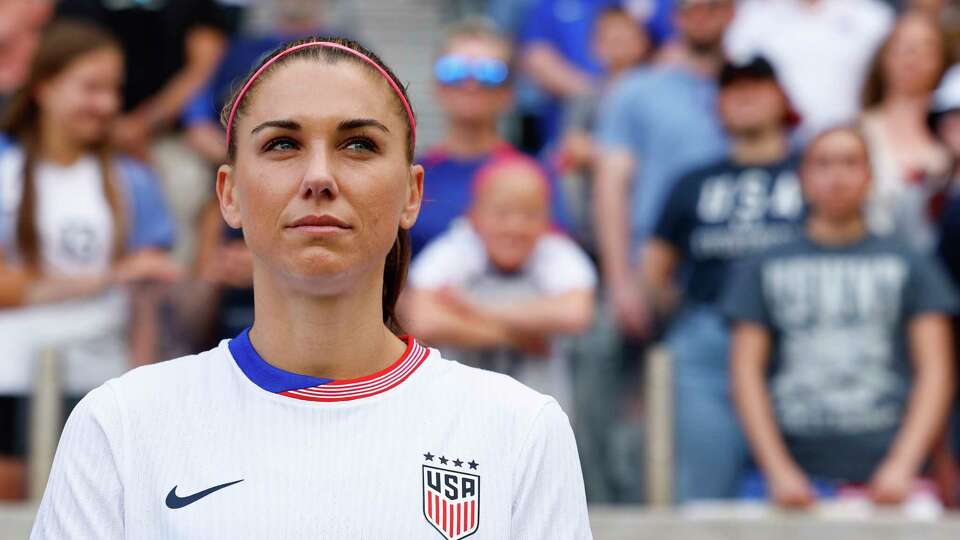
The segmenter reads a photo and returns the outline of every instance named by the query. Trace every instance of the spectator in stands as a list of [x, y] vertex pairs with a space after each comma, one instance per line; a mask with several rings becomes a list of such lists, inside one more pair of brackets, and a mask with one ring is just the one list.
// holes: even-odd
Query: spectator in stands
[[[512, 45], [483, 19], [467, 19], [453, 26], [446, 35], [434, 67], [436, 98], [446, 117], [446, 132], [441, 142], [418, 158], [430, 180], [425, 184], [424, 202], [419, 219], [411, 232], [414, 256], [429, 242], [444, 232], [451, 223], [470, 207], [471, 183], [477, 171], [492, 159], [516, 153], [515, 149], [502, 139], [498, 131], [498, 122], [510, 107], [512, 100]], [[554, 216], [562, 221], [563, 213], [560, 193], [554, 193]]]
[[569, 99], [565, 112], [563, 136], [553, 161], [563, 176], [562, 185], [566, 207], [571, 216], [576, 239], [592, 256], [596, 256], [593, 211], [593, 171], [596, 165], [597, 149], [592, 136], [600, 103], [616, 81], [642, 63], [651, 51], [650, 37], [632, 15], [622, 8], [610, 7], [601, 12], [596, 19], [592, 41], [593, 50], [604, 70], [604, 80], [589, 93]]
[[[578, 445], [588, 496], [592, 502], [639, 502], [642, 498], [642, 472], [633, 470], [641, 464], [635, 456], [642, 446], [642, 420], [639, 413], [639, 401], [622, 408], [622, 396], [632, 393], [635, 379], [624, 375], [617, 335], [604, 314], [597, 314], [590, 333], [573, 341], [571, 360], [577, 371], [575, 385], [577, 416], [582, 420], [577, 427]], [[651, 41], [644, 25], [621, 7], [608, 7], [597, 16], [593, 29], [592, 48], [603, 69], [603, 77], [593, 85], [591, 92], [568, 100], [564, 112], [564, 132], [557, 148], [548, 150], [549, 162], [558, 175], [566, 207], [571, 219], [571, 233], [594, 261], [598, 260], [594, 213], [594, 183], [599, 157], [599, 150], [593, 135], [600, 106], [617, 82], [647, 58], [652, 48]]]
[[121, 43], [125, 54], [127, 75], [124, 87], [123, 115], [119, 118], [115, 127], [115, 137], [121, 148], [134, 155], [146, 156], [151, 136], [171, 127], [177, 122], [185, 104], [207, 83], [217, 66], [226, 44], [225, 20], [214, 0], [170, 0], [152, 5], [131, 1], [80, 0], [63, 0], [57, 4], [57, 16], [90, 20], [110, 30]]
[[562, 133], [565, 106], [568, 101], [592, 93], [603, 78], [602, 60], [596, 56], [596, 49], [592, 47], [594, 30], [598, 18], [609, 8], [625, 9], [634, 16], [636, 25], [642, 25], [641, 31], [648, 32], [657, 40], [666, 39], [670, 32], [669, 25], [665, 23], [669, 18], [673, 0], [655, 0], [651, 2], [634, 2], [619, 0], [538, 0], [531, 7], [518, 36], [524, 72], [532, 78], [536, 85], [544, 94], [535, 112], [539, 143], [538, 148], [556, 142]]
[[863, 90], [863, 105], [862, 128], [871, 149], [873, 177], [872, 190], [867, 216], [871, 229], [878, 234], [897, 233], [916, 249], [931, 252], [935, 242], [934, 221], [929, 203], [933, 194], [943, 189], [942, 181], [949, 166], [949, 155], [930, 130], [927, 117], [931, 96], [948, 65], [944, 38], [935, 21], [916, 11], [900, 17], [889, 37], [876, 54]]
[[894, 18], [893, 10], [878, 0], [744, 0], [738, 7], [738, 13], [726, 39], [728, 54], [733, 58], [748, 58], [758, 54], [767, 57], [776, 68], [791, 100], [804, 120], [802, 128], [804, 139], [824, 128], [855, 120], [860, 110], [859, 93], [871, 56], [892, 27]]
[[25, 81], [31, 58], [37, 45], [43, 25], [46, 23], [52, 11], [52, 2], [48, 0], [0, 0], [0, 112], [6, 101]]
[[175, 280], [180, 272], [164, 252], [173, 242], [173, 228], [152, 173], [141, 164], [117, 155], [108, 142], [109, 128], [120, 109], [124, 59], [119, 44], [101, 30], [82, 23], [57, 23], [46, 31], [33, 60], [27, 82], [12, 99], [0, 128], [8, 137], [0, 146], [0, 339], [4, 343], [0, 383], [0, 421], [4, 435], [0, 440], [0, 497], [16, 497], [22, 493], [22, 465], [26, 436], [24, 408], [35, 358], [43, 347], [59, 346], [66, 396], [72, 405], [85, 393], [136, 364], [152, 361], [155, 315], [148, 284]]
[[590, 46], [596, 19], [605, 8], [620, 5], [619, 0], [537, 0], [530, 9], [518, 36], [523, 69], [533, 80], [543, 95], [536, 111], [538, 148], [548, 144], [561, 135], [564, 101], [591, 93], [601, 68]]
[[596, 278], [591, 262], [572, 240], [550, 231], [550, 187], [544, 172], [534, 160], [517, 154], [492, 161], [479, 172], [474, 183], [474, 198], [468, 214], [427, 247], [413, 263], [405, 320], [416, 335], [434, 344], [458, 348], [461, 361], [510, 374], [528, 386], [555, 397], [567, 413], [572, 413], [572, 375], [567, 352], [557, 338], [583, 332], [589, 327], [592, 316]]
[[871, 180], [869, 151], [864, 137], [854, 128], [834, 128], [812, 140], [801, 166], [801, 180], [810, 210], [804, 234], [792, 242], [768, 251], [739, 272], [724, 299], [724, 310], [734, 323], [731, 352], [735, 402], [754, 455], [764, 474], [770, 498], [784, 507], [806, 507], [814, 502], [817, 482], [867, 484], [872, 498], [880, 504], [896, 504], [907, 498], [945, 422], [954, 387], [953, 358], [948, 315], [957, 311], [957, 297], [945, 274], [932, 258], [915, 252], [895, 238], [875, 236], [868, 231], [864, 210]]
[[228, 227], [223, 221], [216, 198], [201, 213], [198, 225], [198, 252], [194, 267], [195, 281], [185, 288], [178, 301], [180, 322], [183, 327], [180, 331], [190, 342], [193, 350], [204, 350], [216, 345], [219, 341], [237, 335], [253, 323], [254, 307], [253, 288], [253, 263], [251, 254], [244, 240], [242, 231]]
[[227, 22], [216, 0], [168, 0], [149, 2], [130, 0], [63, 0], [57, 3], [57, 16], [92, 21], [110, 30], [121, 43], [125, 54], [127, 75], [124, 87], [123, 113], [116, 123], [112, 134], [119, 147], [129, 154], [148, 161], [158, 173], [180, 232], [174, 254], [181, 263], [187, 263], [194, 252], [195, 228], [197, 217], [212, 192], [208, 166], [187, 144], [181, 134], [179, 122], [184, 106], [207, 82], [216, 70], [225, 49]]
[[659, 320], [671, 320], [666, 340], [672, 361], [675, 387], [676, 493], [678, 501], [735, 497], [749, 456], [730, 398], [728, 370], [729, 335], [718, 306], [720, 292], [731, 265], [744, 258], [792, 239], [802, 216], [803, 200], [789, 141], [789, 128], [797, 120], [769, 62], [759, 57], [743, 64], [726, 64], [721, 72], [718, 104], [721, 118], [731, 140], [731, 156], [688, 174], [674, 186], [642, 259], [646, 286]]
[[671, 63], [639, 71], [624, 78], [615, 86], [601, 108], [597, 130], [597, 140], [601, 150], [595, 183], [597, 236], [604, 278], [615, 320], [625, 335], [640, 336], [646, 332], [649, 320], [634, 268], [639, 249], [651, 233], [663, 202], [676, 179], [685, 172], [721, 158], [725, 153], [725, 135], [716, 114], [716, 77], [723, 64], [722, 38], [734, 11], [733, 0], [682, 0], [677, 5], [676, 23], [678, 34], [677, 53]]

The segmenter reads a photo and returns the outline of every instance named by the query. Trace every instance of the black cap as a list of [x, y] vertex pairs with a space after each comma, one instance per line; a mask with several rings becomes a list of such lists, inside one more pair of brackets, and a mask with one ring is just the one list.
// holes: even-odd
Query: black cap
[[719, 76], [719, 86], [722, 88], [742, 80], [768, 80], [778, 83], [776, 73], [770, 62], [762, 56], [756, 56], [744, 62], [727, 61], [724, 65]]

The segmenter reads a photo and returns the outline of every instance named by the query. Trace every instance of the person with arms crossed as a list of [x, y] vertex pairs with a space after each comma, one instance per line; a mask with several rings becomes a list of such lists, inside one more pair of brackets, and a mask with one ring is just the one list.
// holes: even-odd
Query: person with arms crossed
[[765, 252], [738, 271], [725, 294], [722, 308], [733, 324], [731, 355], [734, 399], [755, 458], [765, 476], [769, 497], [781, 506], [806, 508], [817, 500], [813, 485], [826, 481], [833, 485], [866, 484], [874, 501], [886, 505], [905, 501], [946, 421], [954, 387], [949, 315], [957, 310], [957, 296], [944, 272], [931, 257], [915, 253], [894, 237], [877, 237], [868, 232], [864, 208], [870, 187], [870, 159], [864, 137], [854, 128], [835, 128], [818, 135], [808, 146], [800, 168], [801, 181], [810, 209], [804, 233], [791, 242]]
[[572, 366], [570, 362], [571, 348], [563, 338], [588, 331], [593, 313], [596, 273], [590, 260], [571, 238], [550, 231], [550, 190], [545, 171], [533, 159], [518, 155], [491, 162], [479, 171], [474, 182], [472, 210], [418, 255], [411, 269], [410, 303], [405, 318], [421, 337], [438, 345], [450, 346], [464, 363], [505, 373], [532, 388], [556, 398], [570, 417], [574, 415]]
[[409, 261], [409, 231], [417, 217], [423, 193], [423, 169], [414, 163], [415, 118], [402, 84], [383, 62], [359, 44], [339, 39], [313, 38], [288, 43], [263, 60], [224, 110], [228, 162], [217, 171], [217, 191], [226, 223], [243, 230], [254, 264], [255, 322], [251, 329], [207, 352], [135, 370], [89, 393], [68, 420], [31, 538], [401, 538], [582, 539], [591, 537], [577, 452], [569, 422], [555, 400], [532, 391], [504, 376], [465, 367], [401, 334], [394, 312]]
[[740, 259], [792, 239], [802, 216], [803, 201], [789, 140], [790, 128], [796, 118], [770, 64], [760, 57], [741, 64], [727, 63], [719, 74], [719, 113], [731, 140], [732, 150], [730, 157], [692, 172], [678, 181], [669, 197], [643, 257], [644, 281], [656, 314], [669, 324], [665, 340], [672, 360], [676, 401], [677, 500], [683, 500], [734, 497], [747, 460], [747, 449], [730, 400], [727, 356], [729, 335], [717, 304], [730, 267]]

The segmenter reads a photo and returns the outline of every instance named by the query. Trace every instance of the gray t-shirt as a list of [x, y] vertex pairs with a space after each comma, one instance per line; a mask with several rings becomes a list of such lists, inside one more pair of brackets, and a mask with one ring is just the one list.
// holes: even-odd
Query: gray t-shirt
[[790, 452], [809, 475], [857, 483], [867, 482], [888, 451], [904, 416], [912, 379], [906, 333], [910, 318], [929, 312], [953, 313], [957, 308], [957, 297], [944, 272], [933, 259], [915, 253], [895, 239], [870, 236], [847, 246], [821, 246], [805, 235], [743, 264], [734, 274], [722, 302], [722, 310], [731, 320], [755, 322], [768, 328], [773, 336], [773, 353], [768, 374], [773, 408]]

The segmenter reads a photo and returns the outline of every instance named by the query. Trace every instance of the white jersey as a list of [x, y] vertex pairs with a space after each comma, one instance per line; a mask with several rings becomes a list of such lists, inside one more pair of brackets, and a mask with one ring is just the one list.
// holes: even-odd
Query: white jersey
[[116, 538], [345, 539], [569, 539], [591, 538], [578, 456], [570, 424], [555, 400], [524, 387], [508, 377], [463, 366], [409, 339], [407, 351], [395, 364], [371, 376], [348, 381], [332, 381], [281, 371], [258, 356], [245, 332], [211, 351], [134, 370], [92, 391], [75, 409], [65, 428], [31, 539]]

